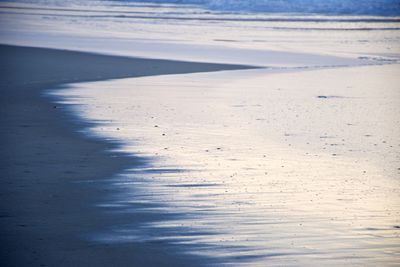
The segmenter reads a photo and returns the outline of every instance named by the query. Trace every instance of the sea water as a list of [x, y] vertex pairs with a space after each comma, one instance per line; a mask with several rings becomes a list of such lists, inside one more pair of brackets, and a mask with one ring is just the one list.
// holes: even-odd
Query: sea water
[[[358, 57], [393, 56], [398, 53], [399, 30], [398, 1], [374, 1], [373, 5], [368, 1], [319, 1], [318, 6], [335, 4], [341, 7], [351, 6], [353, 11], [348, 14], [337, 12], [296, 12], [288, 6], [311, 8], [315, 5], [295, 4], [302, 1], [197, 1], [193, 2], [179, 1], [140, 2], [132, 1], [83, 1], [28, 0], [24, 1], [0, 2], [1, 22], [0, 37], [1, 43], [59, 48], [110, 54], [209, 62], [232, 63], [259, 65], [302, 66], [304, 58], [295, 52], [301, 53], [306, 52], [308, 65], [319, 65], [321, 55], [339, 55], [353, 59]], [[246, 11], [249, 6], [268, 5], [288, 5], [285, 13], [275, 11], [262, 12], [263, 8], [254, 13]], [[362, 11], [377, 5], [382, 9], [391, 10], [386, 17], [382, 15], [386, 13], [360, 11], [362, 15], [355, 11], [356, 2]], [[244, 9], [237, 8], [235, 12], [226, 10], [240, 4]], [[267, 51], [291, 53], [284, 55], [277, 53], [272, 54]], [[222, 7], [217, 9], [213, 8], [214, 4]], [[222, 6], [223, 2], [233, 2]]]
[[[400, 0], [366, 0], [362, 1], [350, 0], [326, 0], [322, 1], [318, 0], [118, 0], [113, 2], [117, 5], [129, 5], [129, 3], [171, 4], [178, 5], [195, 5], [206, 9], [222, 11], [245, 12], [270, 13], [281, 13], [290, 14], [294, 13], [301, 14], [314, 14], [337, 15], [371, 15], [396, 16], [400, 14]], [[80, 5], [84, 4], [91, 5], [92, 0], [87, 1], [77, 0], [69, 0], [65, 1], [55, 0], [15, 0], [11, 2], [30, 3], [37, 3], [57, 5], [72, 5], [70, 4]], [[2, 0], [2, 2], [9, 2], [11, 1], [6, 1]]]

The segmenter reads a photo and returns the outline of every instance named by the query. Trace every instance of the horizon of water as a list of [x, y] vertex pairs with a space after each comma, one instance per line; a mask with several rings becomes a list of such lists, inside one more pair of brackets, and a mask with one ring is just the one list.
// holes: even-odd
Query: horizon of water
[[306, 57], [313, 62], [319, 62], [320, 54], [346, 57], [351, 59], [364, 58], [383, 60], [397, 58], [399, 50], [398, 44], [400, 28], [400, 20], [396, 17], [341, 15], [337, 16], [329, 16], [325, 14], [241, 13], [222, 12], [208, 9], [203, 5], [187, 5], [185, 1], [169, 4], [161, 4], [125, 1], [92, 1], [71, 0], [67, 1], [45, 0], [20, 0], [9, 2], [0, 2], [1, 22], [0, 39], [2, 43], [74, 50], [128, 56], [206, 62], [242, 64], [261, 66], [303, 66], [297, 63]]
[[[153, 4], [171, 4], [184, 7], [190, 5], [194, 5], [202, 8], [216, 11], [231, 12], [248, 12], [274, 14], [279, 13], [288, 15], [293, 14], [297, 15], [301, 14], [305, 15], [309, 14], [330, 15], [365, 15], [388, 16], [400, 16], [400, 0], [366, 0], [362, 1], [350, 0], [327, 0], [323, 1], [317, 0], [112, 0], [103, 2], [118, 2], [127, 4], [131, 3], [144, 4], [148, 3]], [[69, 0], [65, 1], [53, 0], [11, 0], [11, 2], [30, 3], [38, 3], [50, 5], [66, 5], [70, 4], [81, 5], [91, 5], [94, 1]], [[9, 2], [2, 0], [1, 2]]]
[[396, 16], [400, 15], [400, 0], [366, 0], [362, 1], [350, 0], [326, 0], [322, 1], [318, 0], [138, 0], [118, 0], [122, 2], [137, 2], [160, 3], [183, 4], [195, 4], [213, 10], [239, 12], [273, 13], [298, 14], [312, 14], [335, 15], [371, 15], [392, 16]]

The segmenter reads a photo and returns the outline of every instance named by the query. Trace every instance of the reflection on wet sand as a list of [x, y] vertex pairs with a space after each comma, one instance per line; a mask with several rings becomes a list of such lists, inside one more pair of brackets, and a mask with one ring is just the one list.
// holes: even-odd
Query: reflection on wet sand
[[103, 121], [87, 131], [92, 134], [123, 142], [122, 151], [150, 158], [152, 163], [142, 169], [127, 170], [110, 182], [120, 191], [110, 203], [102, 203], [103, 207], [113, 212], [135, 212], [156, 213], [160, 211], [172, 215], [164, 220], [140, 225], [115, 225], [114, 229], [95, 234], [94, 240], [105, 242], [126, 242], [141, 240], [178, 243], [196, 246], [195, 253], [214, 257], [227, 264], [259, 266], [272, 265], [317, 265], [322, 261], [329, 265], [394, 265], [398, 262], [400, 225], [399, 218], [399, 120], [399, 92], [396, 81], [399, 69], [394, 65], [270, 74], [268, 70], [235, 71], [205, 74], [174, 75], [81, 84], [62, 92], [65, 102], [79, 104], [78, 111], [86, 119]]

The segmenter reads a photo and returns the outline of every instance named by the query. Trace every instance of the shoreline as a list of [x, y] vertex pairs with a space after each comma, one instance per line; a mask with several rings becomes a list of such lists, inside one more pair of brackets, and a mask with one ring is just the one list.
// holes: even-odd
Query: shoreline
[[51, 49], [0, 45], [2, 62], [0, 66], [2, 75], [1, 122], [2, 126], [1, 133], [1, 211], [0, 215], [1, 233], [1, 258], [2, 266], [142, 266], [194, 266], [210, 263], [207, 259], [183, 254], [183, 249], [164, 242], [134, 242], [110, 245], [93, 243], [80, 238], [86, 233], [112, 226], [114, 222], [123, 223], [130, 223], [157, 220], [154, 215], [137, 214], [111, 215], [94, 206], [110, 189], [80, 181], [95, 180], [110, 177], [127, 167], [138, 166], [145, 163], [141, 158], [134, 158], [121, 153], [110, 152], [117, 144], [103, 140], [89, 138], [78, 132], [84, 122], [70, 116], [42, 95], [45, 91], [72, 83], [145, 76], [257, 68], [252, 66], [198, 63], [112, 56]]

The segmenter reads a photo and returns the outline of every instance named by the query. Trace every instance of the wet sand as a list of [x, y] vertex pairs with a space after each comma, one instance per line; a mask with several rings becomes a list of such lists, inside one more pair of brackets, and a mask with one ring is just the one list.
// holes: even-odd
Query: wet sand
[[183, 255], [183, 249], [163, 242], [136, 242], [108, 245], [88, 242], [84, 235], [89, 232], [109, 227], [114, 224], [135, 223], [156, 221], [170, 214], [144, 214], [139, 212], [127, 214], [106, 214], [95, 205], [112, 190], [105, 183], [88, 183], [108, 178], [126, 167], [139, 166], [146, 163], [143, 159], [131, 157], [120, 153], [107, 152], [118, 145], [86, 137], [77, 131], [83, 124], [43, 97], [44, 91], [68, 83], [167, 74], [187, 73], [250, 68], [245, 66], [183, 62], [106, 56], [68, 51], [0, 45], [1, 96], [0, 165], [1, 170], [0, 219], [1, 238], [0, 261], [2, 266], [184, 266], [193, 266], [211, 263], [205, 258], [198, 258]]
[[[137, 202], [157, 204], [155, 209], [150, 206], [144, 207], [150, 214], [164, 203], [163, 210], [182, 215], [138, 227], [116, 223], [109, 231], [94, 232], [93, 238], [102, 243], [165, 239], [184, 244], [190, 243], [202, 248], [190, 252], [216, 258], [226, 266], [395, 266], [399, 261], [399, 236], [400, 192], [398, 161], [400, 125], [396, 114], [400, 114], [398, 81], [399, 73], [398, 64], [387, 65], [323, 69], [308, 71], [277, 72], [270, 69], [249, 70], [147, 77], [78, 84], [56, 92], [61, 98], [60, 104], [85, 121], [100, 122], [84, 129], [88, 134], [121, 141], [122, 145], [118, 150], [152, 158], [151, 164], [139, 169], [127, 170], [113, 179], [113, 185], [121, 190], [102, 205], [106, 209], [128, 214]], [[158, 235], [154, 236], [154, 229], [159, 229]], [[114, 88], [112, 95], [109, 88]]]

